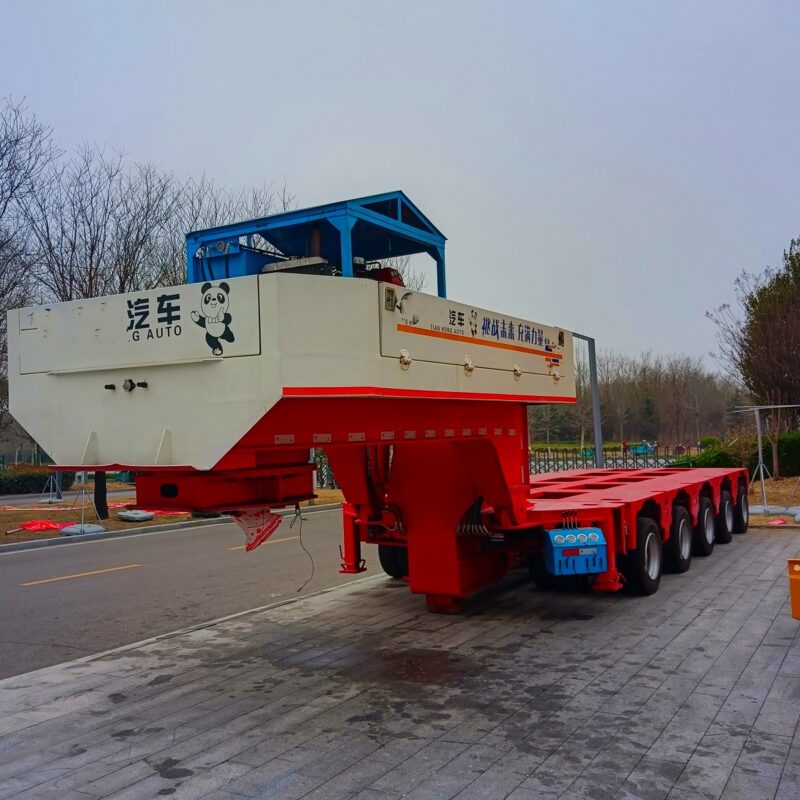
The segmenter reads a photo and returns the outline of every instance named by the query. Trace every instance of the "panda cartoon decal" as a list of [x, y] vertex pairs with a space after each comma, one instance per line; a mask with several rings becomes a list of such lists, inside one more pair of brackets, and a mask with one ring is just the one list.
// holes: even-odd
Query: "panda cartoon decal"
[[215, 356], [223, 355], [222, 341], [231, 343], [235, 341], [234, 334], [230, 327], [232, 316], [228, 313], [230, 288], [226, 282], [222, 282], [215, 286], [206, 281], [201, 288], [201, 311], [191, 311], [191, 318], [198, 325], [206, 330], [206, 341]]

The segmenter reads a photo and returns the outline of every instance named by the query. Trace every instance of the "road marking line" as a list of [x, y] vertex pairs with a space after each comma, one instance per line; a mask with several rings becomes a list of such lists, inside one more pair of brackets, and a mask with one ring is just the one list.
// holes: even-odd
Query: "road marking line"
[[49, 578], [22, 583], [19, 586], [27, 587], [50, 583], [65, 580], [102, 574], [141, 567], [140, 563], [120, 566], [85, 572]]
[[[138, 538], [163, 534], [194, 532], [204, 528], [211, 528], [223, 525], [236, 524], [231, 520], [224, 520], [216, 523], [194, 527], [188, 525], [184, 528], [176, 528], [168, 530], [146, 531], [141, 533], [129, 534], [117, 537], [110, 537], [102, 539], [96, 539], [89, 541], [69, 541], [58, 545], [71, 547], [107, 543], [113, 543]], [[52, 547], [37, 547], [33, 548], [4, 551], [0, 551], [0, 557], [23, 554], [39, 551], [45, 552], [50, 551]], [[341, 503], [335, 508], [326, 509], [310, 512], [316, 514], [331, 513], [335, 512], [341, 515]]]
[[63, 668], [68, 665], [74, 665], [88, 663], [99, 658], [140, 649], [145, 646], [161, 642], [223, 623], [302, 601], [306, 601], [327, 594], [346, 594], [359, 589], [361, 584], [389, 580], [385, 574], [379, 574], [345, 581], [330, 587], [290, 597], [264, 605], [210, 620], [180, 629], [161, 634], [104, 651], [100, 651], [65, 662], [44, 667], [14, 676], [16, 679], [25, 675], [43, 674], [48, 671], [59, 675], [63, 680]]
[[[279, 539], [272, 540], [268, 540], [263, 544], [271, 544], [283, 542], [288, 541], [296, 540], [300, 538], [299, 536], [292, 536], [288, 537], [284, 537]], [[242, 545], [238, 546], [230, 547], [227, 550], [232, 551], [244, 550], [247, 545]]]

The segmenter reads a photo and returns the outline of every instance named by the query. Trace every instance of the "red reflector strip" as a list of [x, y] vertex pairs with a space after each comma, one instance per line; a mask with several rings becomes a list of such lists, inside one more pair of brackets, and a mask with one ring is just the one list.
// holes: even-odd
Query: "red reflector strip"
[[564, 549], [561, 553], [562, 556], [576, 556], [580, 554], [580, 548], [573, 548], [571, 549]]

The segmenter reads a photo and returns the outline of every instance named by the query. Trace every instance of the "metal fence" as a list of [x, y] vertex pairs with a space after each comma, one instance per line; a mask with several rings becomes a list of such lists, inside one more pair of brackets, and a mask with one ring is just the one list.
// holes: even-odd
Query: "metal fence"
[[[658, 468], [670, 466], [680, 459], [696, 454], [696, 448], [678, 447], [669, 448], [663, 447], [655, 447], [643, 448], [634, 446], [624, 451], [620, 448], [603, 449], [605, 468], [615, 469], [628, 468]], [[576, 449], [536, 449], [531, 451], [530, 470], [533, 475], [557, 471], [595, 468], [595, 453], [594, 448]]]
[[[620, 448], [603, 449], [606, 468], [614, 469], [627, 468], [657, 468], [670, 466], [678, 460], [698, 454], [697, 448], [677, 447], [653, 447], [645, 448], [633, 446], [624, 451]], [[590, 469], [595, 467], [594, 448], [575, 449], [535, 449], [530, 452], [530, 474], [537, 474], [578, 469]], [[326, 488], [338, 488], [333, 472], [324, 453], [318, 450], [315, 455], [316, 473], [316, 487], [321, 489]]]
[[332, 469], [329, 464], [326, 457], [322, 451], [317, 450], [314, 458], [316, 466], [316, 488], [321, 489], [334, 489], [338, 488]]

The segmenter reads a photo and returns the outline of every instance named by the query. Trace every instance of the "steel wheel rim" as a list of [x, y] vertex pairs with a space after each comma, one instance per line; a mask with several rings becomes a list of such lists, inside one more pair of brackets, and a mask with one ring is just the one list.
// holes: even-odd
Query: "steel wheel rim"
[[729, 532], [733, 530], [734, 521], [733, 506], [732, 502], [730, 500], [726, 502], [724, 511], [727, 530]]
[[745, 525], [747, 525], [749, 521], [749, 503], [747, 495], [743, 494], [740, 500], [741, 513], [742, 519]]
[[647, 533], [647, 538], [645, 542], [645, 570], [648, 576], [651, 580], [655, 580], [659, 577], [661, 570], [661, 552], [658, 543], [658, 536], [656, 532], [651, 530]]
[[681, 559], [688, 560], [691, 552], [692, 539], [690, 526], [685, 518], [681, 520], [678, 532], [678, 542]]
[[714, 522], [712, 513], [710, 509], [706, 508], [704, 515], [704, 527], [705, 537], [708, 544], [713, 544], [714, 540]]

